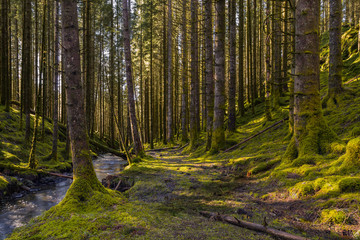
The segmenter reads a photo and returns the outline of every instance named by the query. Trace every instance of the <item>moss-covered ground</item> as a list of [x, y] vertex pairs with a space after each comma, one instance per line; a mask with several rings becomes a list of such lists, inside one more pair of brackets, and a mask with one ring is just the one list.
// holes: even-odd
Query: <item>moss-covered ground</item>
[[[123, 171], [121, 175], [126, 176], [134, 181], [134, 187], [123, 193], [118, 193], [108, 189], [106, 193], [94, 191], [85, 201], [75, 197], [69, 202], [69, 198], [32, 221], [26, 226], [15, 231], [9, 239], [271, 239], [270, 237], [223, 223], [203, 218], [198, 212], [204, 210], [232, 215], [252, 222], [263, 223], [265, 217], [269, 226], [313, 239], [339, 239], [353, 237], [360, 229], [360, 144], [360, 58], [356, 46], [356, 34], [358, 30], [344, 27], [343, 41], [344, 75], [343, 79], [345, 91], [340, 96], [337, 102], [329, 102], [323, 114], [329, 126], [337, 135], [340, 141], [334, 144], [322, 155], [305, 156], [289, 162], [283, 158], [291, 137], [287, 123], [281, 124], [241, 145], [233, 151], [222, 151], [213, 155], [205, 150], [205, 133], [200, 140], [196, 151], [186, 147], [179, 150], [170, 150], [159, 152], [148, 152], [151, 156]], [[273, 121], [266, 121], [263, 102], [256, 105], [255, 114], [248, 113], [244, 118], [238, 118], [238, 127], [235, 133], [228, 133], [224, 145], [225, 149], [287, 117], [289, 96], [284, 96], [281, 100], [280, 108], [273, 112]], [[321, 72], [321, 96], [325, 96], [327, 91], [328, 59], [327, 34], [322, 37]], [[239, 209], [247, 215], [236, 214]], [[8, 180], [0, 178], [0, 183]]]

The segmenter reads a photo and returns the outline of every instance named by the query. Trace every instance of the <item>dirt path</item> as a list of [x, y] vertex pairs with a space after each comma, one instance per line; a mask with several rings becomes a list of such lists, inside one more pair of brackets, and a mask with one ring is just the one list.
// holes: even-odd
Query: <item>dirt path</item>
[[[266, 191], [261, 184], [255, 180], [249, 179], [234, 180], [232, 173], [226, 161], [192, 158], [187, 155], [181, 155], [178, 150], [169, 150], [160, 152], [148, 152], [154, 158], [142, 164], [138, 168], [145, 167], [149, 169], [141, 169], [142, 175], [136, 177], [136, 182], [140, 181], [143, 184], [136, 184], [129, 192], [129, 201], [141, 201], [160, 204], [160, 208], [169, 211], [176, 216], [180, 213], [179, 225], [172, 226], [173, 229], [185, 224], [196, 230], [198, 236], [189, 239], [216, 239], [217, 234], [222, 235], [224, 239], [246, 239], [274, 239], [268, 236], [244, 229], [209, 220], [200, 216], [199, 211], [210, 211], [229, 215], [252, 222], [262, 224], [265, 220], [269, 226], [291, 233], [318, 239], [338, 239], [330, 237], [330, 232], [319, 228], [314, 228], [310, 223], [315, 217], [310, 213], [306, 211], [308, 203], [300, 201], [286, 202], [268, 202], [257, 197], [260, 192]], [[307, 215], [308, 223], [303, 222], [297, 215]], [[218, 229], [218, 233], [210, 234], [213, 228]]]

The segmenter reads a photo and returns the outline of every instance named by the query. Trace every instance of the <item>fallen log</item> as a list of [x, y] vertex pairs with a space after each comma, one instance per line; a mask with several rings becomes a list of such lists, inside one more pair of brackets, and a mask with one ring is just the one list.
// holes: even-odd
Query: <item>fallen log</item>
[[120, 157], [124, 159], [125, 160], [127, 160], [127, 158], [126, 154], [111, 148], [97, 142], [91, 139], [89, 141], [90, 144], [99, 149], [105, 152], [108, 152]]
[[284, 118], [286, 119], [283, 119], [275, 123], [263, 130], [245, 139], [239, 143], [225, 150], [224, 152], [228, 152], [233, 150], [237, 148], [239, 146], [245, 143], [259, 135], [271, 129], [280, 124], [281, 124], [287, 120], [288, 120], [288, 118]]
[[227, 223], [244, 228], [251, 230], [268, 234], [272, 236], [278, 237], [282, 239], [291, 240], [307, 240], [307, 238], [302, 237], [298, 236], [282, 231], [258, 224], [237, 219], [237, 218], [225, 215], [221, 215], [221, 214], [204, 211], [201, 211], [200, 214], [205, 217], [215, 220], [220, 221]]

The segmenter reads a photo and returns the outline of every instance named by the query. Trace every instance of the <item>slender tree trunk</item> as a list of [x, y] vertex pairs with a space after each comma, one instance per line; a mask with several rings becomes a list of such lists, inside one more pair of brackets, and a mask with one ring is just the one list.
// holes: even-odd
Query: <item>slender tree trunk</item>
[[270, 55], [271, 53], [271, 43], [270, 45], [271, 37], [270, 14], [270, 0], [266, 0], [266, 31], [267, 35], [266, 42], [266, 70], [265, 91], [265, 112], [266, 118], [268, 121], [272, 120], [271, 110], [270, 101], [270, 89], [271, 69], [272, 71]]
[[330, 53], [329, 60], [329, 71], [328, 88], [328, 92], [327, 96], [323, 100], [323, 107], [325, 107], [329, 99], [333, 100], [336, 105], [337, 103], [336, 96], [343, 91], [342, 82], [342, 69], [343, 65], [341, 43], [341, 38], [342, 32], [341, 34], [342, 12], [342, 5], [341, 0], [330, 0], [330, 26], [329, 35], [330, 33], [329, 42]]
[[226, 103], [225, 94], [225, 0], [217, 0], [215, 9], [216, 15], [216, 23], [215, 46], [215, 91], [214, 114], [213, 134], [212, 139], [212, 152], [217, 152], [225, 142], [224, 121]]
[[277, 1], [274, 1], [273, 3], [275, 15], [274, 13], [274, 28], [273, 30], [275, 35], [274, 38], [274, 51], [273, 55], [274, 61], [274, 75], [272, 89], [272, 99], [273, 107], [276, 108], [279, 106], [279, 100], [281, 93], [282, 84], [281, 63], [281, 23], [280, 25], [281, 19], [281, 3]]
[[244, 51], [244, 1], [239, 1], [239, 68], [238, 75], [239, 73], [238, 79], [239, 77], [238, 96], [238, 105], [240, 116], [244, 116], [245, 112], [244, 103], [245, 99], [244, 98]]
[[315, 154], [323, 154], [327, 152], [330, 143], [336, 141], [337, 137], [326, 124], [322, 114], [320, 99], [319, 83], [320, 79], [320, 64], [319, 49], [320, 45], [319, 36], [319, 25], [320, 1], [306, 0], [298, 0], [296, 8], [296, 31], [295, 35], [296, 47], [296, 62], [294, 88], [294, 134], [286, 153], [286, 157], [291, 160], [299, 157], [312, 156]]
[[191, 94], [190, 101], [190, 144], [192, 148], [196, 147], [196, 143], [199, 135], [198, 131], [197, 118], [197, 106], [196, 108], [197, 100], [197, 92], [199, 80], [199, 74], [198, 51], [198, 0], [191, 0], [191, 91], [190, 96]]
[[2, 20], [1, 47], [1, 78], [0, 76], [2, 90], [1, 93], [1, 104], [6, 106], [5, 107], [5, 111], [8, 112], [10, 111], [11, 91], [11, 81], [9, 69], [9, 27], [8, 20], [9, 22], [8, 15], [8, 0], [2, 0], [1, 3], [2, 12], [1, 16]]
[[187, 0], [183, 0], [182, 3], [183, 10], [182, 35], [182, 102], [181, 106], [182, 136], [182, 141], [187, 143], [188, 139], [188, 123], [187, 119], [188, 113], [188, 58], [187, 37]]
[[59, 74], [58, 75], [59, 69], [59, 46], [60, 42], [59, 29], [59, 19], [60, 9], [58, 0], [55, 1], [56, 8], [55, 29], [55, 63], [54, 67], [55, 72], [54, 77], [54, 99], [53, 124], [54, 122], [53, 129], [53, 140], [52, 153], [52, 157], [56, 162], [57, 160], [57, 153], [58, 131], [58, 84], [59, 78], [58, 80]]
[[163, 86], [163, 101], [162, 124], [162, 128], [160, 128], [160, 132], [162, 129], [163, 133], [162, 135], [163, 139], [163, 144], [166, 145], [167, 143], [167, 120], [166, 122], [167, 114], [168, 97], [167, 92], [167, 78], [168, 74], [167, 70], [169, 67], [167, 61], [167, 41], [166, 20], [166, 2], [164, 2], [163, 9], [163, 60], [163, 67], [164, 65], [163, 72], [163, 79], [164, 77]]
[[173, 96], [172, 65], [172, 12], [172, 5], [171, 0], [168, 0], [168, 27], [167, 31], [168, 35], [167, 39], [168, 41], [168, 67], [167, 71], [168, 77], [168, 86], [167, 93], [168, 97], [167, 98], [168, 102], [167, 105], [168, 109], [167, 114], [167, 140], [169, 143], [173, 142]]
[[230, 74], [228, 89], [228, 130], [232, 132], [236, 131], [236, 108], [235, 104], [236, 90], [236, 70], [237, 72], [236, 65], [236, 0], [229, 0], [229, 25], [230, 30], [229, 41], [229, 53], [230, 57], [229, 61], [230, 69], [229, 68]]
[[127, 1], [123, 0], [123, 24], [124, 32], [123, 30], [124, 38], [125, 57], [126, 67], [126, 74], [128, 93], [128, 97], [129, 111], [132, 137], [134, 142], [134, 148], [136, 155], [140, 156], [143, 155], [143, 150], [142, 143], [140, 137], [136, 116], [135, 103], [132, 73], [131, 53], [130, 40], [129, 15], [129, 11]]
[[[113, 10], [111, 10], [111, 20], [110, 45], [110, 64], [109, 68], [110, 72], [110, 90], [109, 88], [110, 94], [110, 104], [109, 117], [110, 123], [109, 121], [110, 127], [110, 141], [112, 146], [114, 147], [115, 143], [115, 139], [114, 132], [115, 134], [114, 115], [115, 108], [114, 101], [114, 84], [115, 80], [114, 57], [115, 53], [114, 40], [114, 26], [113, 19], [114, 17]], [[111, 0], [111, 6], [113, 6], [113, 0]], [[135, 113], [135, 108], [134, 111]]]
[[205, 67], [206, 89], [206, 104], [207, 112], [206, 110], [207, 118], [206, 122], [207, 126], [207, 144], [206, 148], [208, 151], [211, 147], [212, 139], [212, 130], [214, 111], [214, 75], [213, 66], [214, 62], [213, 51], [213, 17], [212, 19], [213, 7], [212, 0], [206, 0], [205, 3], [205, 62]]
[[150, 148], [153, 149], [154, 147], [155, 127], [155, 121], [154, 123], [155, 118], [154, 97], [154, 85], [153, 64], [153, 1], [151, 0], [150, 5], [150, 99], [148, 104], [149, 106], [150, 113], [149, 128]]
[[79, 34], [77, 16], [77, 0], [62, 0], [62, 7], [61, 11], [62, 15], [62, 43], [64, 54], [67, 98], [67, 107], [68, 125], [70, 137], [72, 153], [74, 182], [68, 191], [69, 195], [75, 194], [81, 187], [81, 191], [87, 193], [82, 195], [80, 200], [86, 200], [86, 197], [91, 197], [88, 193], [94, 190], [99, 190], [105, 192], [105, 189], [97, 179], [93, 166], [90, 154], [89, 146], [85, 122], [85, 114], [83, 93], [81, 81], [80, 51], [79, 40]]
[[25, 133], [25, 142], [29, 144], [30, 138], [30, 111], [32, 104], [32, 76], [31, 49], [32, 37], [31, 39], [32, 34], [31, 5], [31, 0], [24, 0], [23, 2], [24, 6], [23, 33], [22, 59], [22, 78], [24, 89], [23, 88], [24, 98], [24, 111], [26, 116]]

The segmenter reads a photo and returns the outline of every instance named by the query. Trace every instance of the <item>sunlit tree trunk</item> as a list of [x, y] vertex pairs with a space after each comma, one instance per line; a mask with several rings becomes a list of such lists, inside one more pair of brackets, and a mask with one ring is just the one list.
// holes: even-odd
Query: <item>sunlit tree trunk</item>
[[173, 140], [173, 89], [172, 62], [172, 40], [173, 42], [172, 35], [172, 5], [171, 0], [168, 0], [168, 27], [167, 31], [168, 37], [167, 36], [168, 44], [167, 43], [168, 51], [167, 53], [168, 55], [168, 62], [167, 60], [168, 65], [167, 74], [168, 74], [167, 95], [168, 95], [167, 100], [168, 100], [167, 105], [167, 141], [171, 143]]
[[244, 52], [244, 1], [239, 1], [239, 67], [238, 76], [239, 80], [238, 93], [238, 106], [240, 114], [242, 117], [245, 113], [244, 102]]
[[296, 47], [295, 51], [296, 53], [295, 59], [296, 63], [294, 85], [294, 134], [286, 153], [286, 158], [293, 159], [305, 156], [312, 156], [315, 154], [323, 154], [327, 152], [330, 143], [337, 140], [337, 136], [330, 129], [323, 118], [320, 100], [320, 91], [319, 87], [320, 75], [320, 59], [319, 55], [320, 41], [319, 42], [320, 1], [304, 0], [296, 0], [296, 31], [295, 35]]

